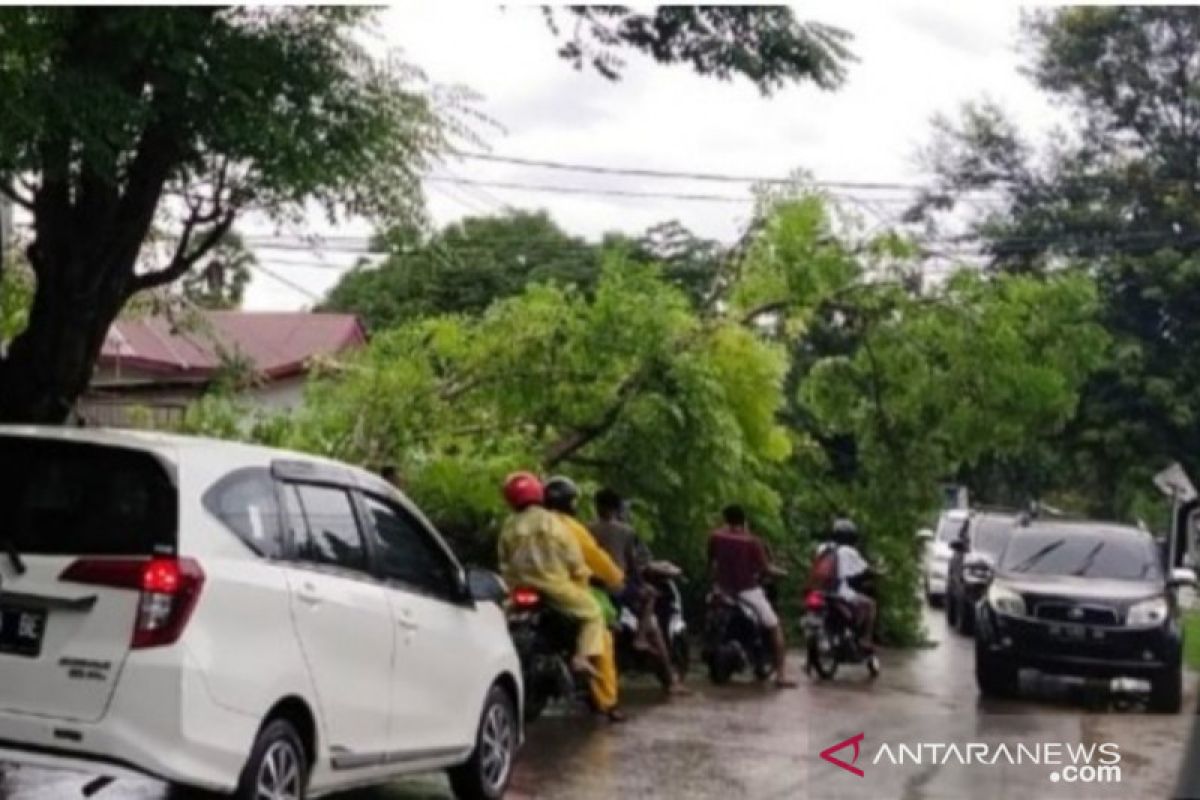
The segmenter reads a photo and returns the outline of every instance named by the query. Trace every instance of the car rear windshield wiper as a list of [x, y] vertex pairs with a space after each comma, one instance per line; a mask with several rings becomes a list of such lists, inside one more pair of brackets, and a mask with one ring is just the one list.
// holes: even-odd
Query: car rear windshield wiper
[[26, 574], [26, 566], [18, 550], [14, 541], [10, 536], [0, 541], [0, 546], [2, 546], [7, 557], [14, 570], [18, 576]]

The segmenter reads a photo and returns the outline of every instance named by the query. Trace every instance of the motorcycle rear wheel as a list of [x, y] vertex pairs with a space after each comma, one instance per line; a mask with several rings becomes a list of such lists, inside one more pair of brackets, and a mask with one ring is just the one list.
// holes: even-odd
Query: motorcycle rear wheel
[[810, 636], [807, 646], [808, 663], [816, 672], [819, 677], [824, 680], [830, 680], [834, 678], [837, 672], [839, 664], [833, 644], [828, 638], [827, 634], [822, 631]]

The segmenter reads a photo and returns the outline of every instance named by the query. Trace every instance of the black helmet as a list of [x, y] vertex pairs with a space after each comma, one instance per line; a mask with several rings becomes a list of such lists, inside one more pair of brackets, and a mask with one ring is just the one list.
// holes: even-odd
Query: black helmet
[[553, 476], [544, 484], [544, 503], [547, 508], [565, 513], [574, 514], [580, 492], [578, 486], [570, 479], [564, 476]]
[[831, 532], [833, 540], [839, 544], [852, 546], [856, 545], [859, 537], [859, 532], [855, 523], [850, 518], [839, 518], [834, 521]]

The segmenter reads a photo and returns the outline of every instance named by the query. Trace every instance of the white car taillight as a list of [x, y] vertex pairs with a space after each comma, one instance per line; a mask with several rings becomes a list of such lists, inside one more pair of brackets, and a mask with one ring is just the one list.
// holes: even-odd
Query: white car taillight
[[196, 560], [159, 557], [149, 559], [123, 558], [82, 558], [73, 563], [59, 576], [62, 581], [112, 588], [140, 591], [138, 609], [130, 646], [134, 650], [173, 644], [179, 639], [196, 605], [204, 580], [204, 574]]

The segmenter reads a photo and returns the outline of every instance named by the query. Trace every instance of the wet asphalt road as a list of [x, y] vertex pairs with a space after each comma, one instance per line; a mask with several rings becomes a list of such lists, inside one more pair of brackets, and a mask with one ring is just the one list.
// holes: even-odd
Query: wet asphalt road
[[[695, 669], [691, 681], [698, 694], [666, 703], [652, 686], [635, 682], [624, 691], [631, 721], [616, 728], [575, 715], [553, 714], [531, 726], [509, 796], [518, 800], [625, 800], [629, 798], [687, 798], [691, 800], [771, 800], [789, 798], [893, 798], [909, 800], [940, 798], [1164, 798], [1171, 795], [1196, 707], [1196, 676], [1189, 676], [1183, 715], [1148, 715], [1137, 702], [1096, 687], [1027, 675], [1020, 701], [980, 701], [974, 685], [972, 642], [947, 631], [941, 613], [929, 612], [927, 623], [934, 648], [883, 654], [883, 674], [872, 683], [862, 667], [848, 667], [831, 683], [811, 683], [804, 678], [799, 654], [793, 658], [799, 689], [781, 691], [746, 683], [716, 689]], [[1116, 743], [1120, 752], [1121, 782], [1101, 785], [1061, 784], [1046, 765], [1011, 767], [872, 764], [882, 742], [974, 741]], [[46, 800], [77, 797], [86, 777], [17, 769], [0, 782], [0, 800]], [[340, 800], [443, 800], [451, 796], [443, 779], [436, 777], [404, 781], [376, 790], [340, 795]], [[863, 732], [860, 778], [818, 759], [821, 749]], [[101, 800], [174, 800], [159, 783], [124, 781], [98, 795]], [[849, 761], [849, 748], [836, 754]]]

